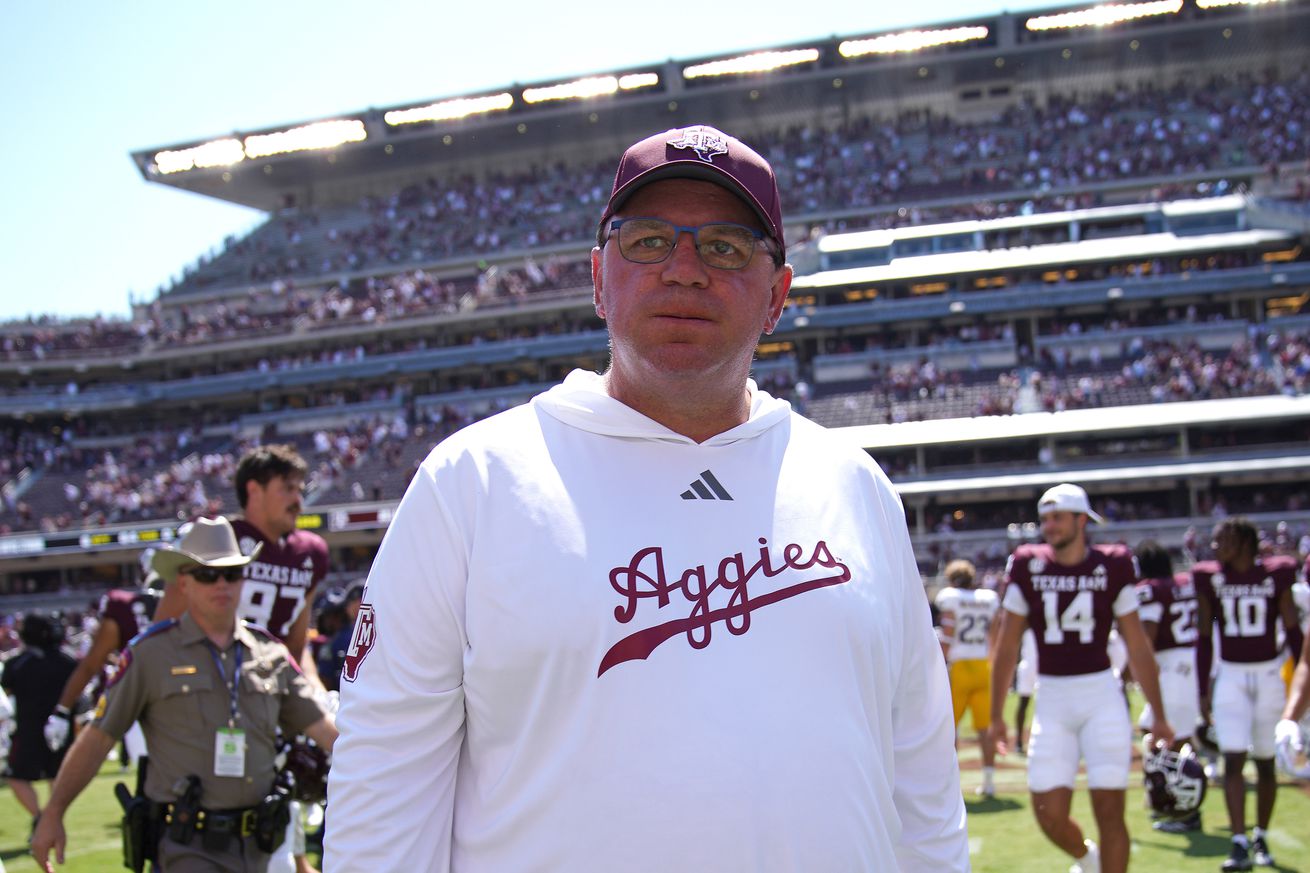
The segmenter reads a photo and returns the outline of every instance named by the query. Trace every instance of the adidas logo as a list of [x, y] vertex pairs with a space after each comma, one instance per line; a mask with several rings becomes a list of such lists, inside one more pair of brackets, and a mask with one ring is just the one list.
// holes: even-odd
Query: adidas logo
[[734, 500], [730, 494], [716, 478], [709, 469], [701, 473], [699, 478], [691, 483], [689, 489], [681, 493], [681, 498], [685, 500]]

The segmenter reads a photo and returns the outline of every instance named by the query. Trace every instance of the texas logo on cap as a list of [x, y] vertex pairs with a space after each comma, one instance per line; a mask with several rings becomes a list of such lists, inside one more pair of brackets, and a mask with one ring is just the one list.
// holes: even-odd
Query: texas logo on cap
[[712, 163], [715, 156], [728, 154], [728, 144], [725, 136], [713, 128], [702, 126], [696, 126], [682, 130], [679, 138], [669, 141], [670, 146], [680, 149], [688, 149], [694, 151], [699, 159], [707, 163]]

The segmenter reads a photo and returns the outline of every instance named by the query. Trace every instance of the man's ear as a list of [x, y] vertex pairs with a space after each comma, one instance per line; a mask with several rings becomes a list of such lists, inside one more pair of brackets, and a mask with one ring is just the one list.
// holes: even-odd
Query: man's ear
[[784, 264], [778, 271], [776, 279], [770, 289], [770, 302], [764, 330], [764, 334], [772, 334], [780, 319], [789, 292], [793, 277], [793, 267], [789, 264]]
[[596, 313], [603, 321], [606, 317], [601, 295], [602, 287], [601, 249], [598, 245], [591, 250], [591, 268], [593, 284], [593, 300]]

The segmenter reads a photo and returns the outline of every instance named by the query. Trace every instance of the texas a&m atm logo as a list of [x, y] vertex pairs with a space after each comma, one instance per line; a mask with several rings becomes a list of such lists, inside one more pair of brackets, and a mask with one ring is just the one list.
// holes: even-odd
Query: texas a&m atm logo
[[342, 677], [345, 681], [354, 682], [362, 663], [373, 646], [376, 639], [376, 620], [373, 606], [369, 603], [361, 601], [353, 634], [344, 659]]

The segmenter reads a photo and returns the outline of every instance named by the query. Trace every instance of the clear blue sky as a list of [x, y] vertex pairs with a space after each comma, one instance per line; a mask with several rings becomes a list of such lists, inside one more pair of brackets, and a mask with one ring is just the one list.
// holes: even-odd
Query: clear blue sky
[[940, 23], [1001, 10], [1045, 8], [1055, 3], [922, 0], [912, 3], [781, 0], [689, 4], [511, 0], [469, 4], [392, 0], [366, 13], [362, 4], [299, 1], [210, 3], [7, 0], [0, 4], [0, 101], [4, 122], [0, 145], [0, 219], [0, 321], [35, 315], [128, 315], [130, 294], [150, 300], [158, 286], [224, 238], [257, 225], [260, 213], [143, 181], [128, 155], [135, 150], [384, 106], [639, 64], [771, 47], [816, 38]]

